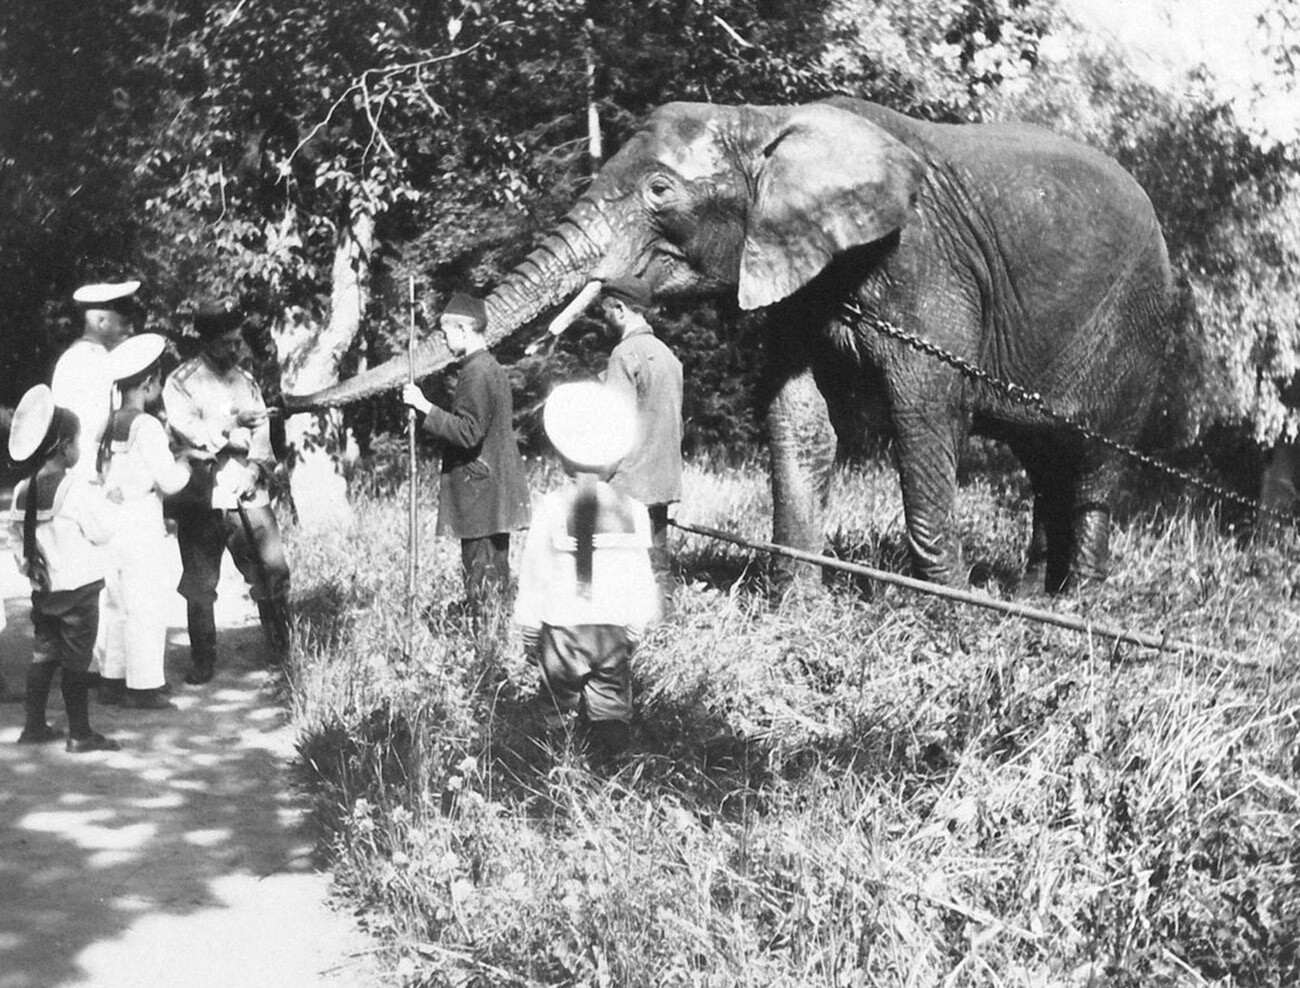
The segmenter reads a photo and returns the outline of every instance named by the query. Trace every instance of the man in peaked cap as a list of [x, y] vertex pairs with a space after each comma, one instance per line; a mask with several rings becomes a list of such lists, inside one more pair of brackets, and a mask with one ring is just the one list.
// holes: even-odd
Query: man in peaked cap
[[108, 355], [113, 348], [132, 334], [134, 309], [133, 299], [141, 284], [136, 279], [115, 283], [86, 284], [74, 291], [73, 300], [82, 311], [84, 324], [83, 335], [62, 354], [56, 363], [50, 385], [56, 405], [67, 409], [77, 416], [80, 427], [80, 455], [74, 472], [91, 479], [98, 473], [97, 452], [111, 413], [112, 378], [110, 373]]
[[449, 411], [432, 404], [417, 384], [408, 383], [403, 390], [403, 401], [424, 416], [421, 430], [443, 442], [437, 534], [460, 537], [467, 603], [474, 619], [483, 618], [486, 605], [498, 601], [510, 582], [508, 560], [510, 533], [528, 525], [530, 509], [528, 486], [513, 430], [513, 397], [505, 371], [487, 348], [485, 334], [488, 319], [482, 299], [456, 292], [439, 318], [449, 351], [461, 360], [459, 376]]
[[163, 397], [169, 426], [180, 448], [194, 466], [192, 482], [173, 503], [183, 570], [178, 590], [186, 600], [193, 667], [185, 678], [192, 686], [208, 682], [214, 674], [216, 661], [215, 603], [222, 556], [227, 549], [250, 588], [274, 662], [282, 660], [289, 645], [288, 597], [290, 574], [267, 485], [275, 467], [267, 409], [259, 385], [240, 364], [247, 354], [242, 337], [243, 318], [235, 309], [207, 301], [195, 310], [194, 327], [200, 342], [200, 353], [176, 368], [164, 384]]
[[[78, 477], [91, 481], [98, 478], [100, 445], [112, 411], [113, 382], [109, 360], [110, 350], [132, 335], [136, 309], [134, 298], [141, 284], [137, 279], [119, 282], [86, 284], [74, 291], [73, 300], [83, 313], [83, 334], [58, 359], [49, 385], [56, 405], [71, 412], [79, 422], [78, 457], [71, 470]], [[105, 592], [100, 603], [100, 623], [91, 670], [93, 679], [98, 673], [106, 648], [104, 629], [119, 616], [114, 613], [115, 602]]]
[[637, 278], [611, 279], [602, 285], [601, 311], [606, 322], [620, 337], [610, 356], [604, 376], [606, 385], [626, 396], [635, 405], [638, 424], [638, 443], [621, 461], [609, 481], [613, 488], [638, 500], [647, 507], [650, 516], [653, 542], [651, 557], [665, 617], [671, 613], [674, 585], [667, 543], [668, 505], [680, 500], [682, 477], [682, 424], [683, 366], [669, 348], [656, 337], [645, 313], [652, 299], [648, 284]]

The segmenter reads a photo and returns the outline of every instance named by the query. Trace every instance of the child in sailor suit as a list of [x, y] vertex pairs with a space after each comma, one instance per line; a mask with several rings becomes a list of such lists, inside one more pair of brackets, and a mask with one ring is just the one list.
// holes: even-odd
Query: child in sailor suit
[[141, 334], [124, 341], [110, 355], [113, 376], [123, 404], [113, 415], [106, 436], [108, 452], [104, 486], [116, 500], [120, 498], [119, 525], [107, 548], [108, 561], [106, 579], [109, 596], [117, 603], [104, 634], [105, 652], [102, 662], [101, 700], [138, 708], [157, 709], [172, 706], [163, 691], [167, 623], [164, 607], [172, 592], [169, 579], [170, 563], [161, 497], [179, 492], [190, 478], [189, 464], [173, 459], [164, 425], [144, 408], [159, 398], [162, 386], [159, 362], [167, 342], [157, 334]]

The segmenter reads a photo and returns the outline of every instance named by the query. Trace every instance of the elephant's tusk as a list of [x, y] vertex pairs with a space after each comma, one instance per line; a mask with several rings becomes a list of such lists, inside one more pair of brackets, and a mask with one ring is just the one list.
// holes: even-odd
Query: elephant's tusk
[[602, 283], [598, 280], [591, 280], [580, 291], [550, 323], [547, 329], [552, 336], [557, 337], [565, 331], [590, 305], [602, 289]]

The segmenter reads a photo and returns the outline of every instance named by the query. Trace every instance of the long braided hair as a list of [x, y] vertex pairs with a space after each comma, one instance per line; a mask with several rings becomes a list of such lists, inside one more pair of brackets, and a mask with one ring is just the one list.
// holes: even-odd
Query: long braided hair
[[572, 535], [576, 544], [575, 568], [579, 595], [589, 601], [592, 595], [593, 563], [595, 530], [600, 509], [595, 477], [589, 474], [580, 474], [579, 479], [579, 488], [572, 507]]

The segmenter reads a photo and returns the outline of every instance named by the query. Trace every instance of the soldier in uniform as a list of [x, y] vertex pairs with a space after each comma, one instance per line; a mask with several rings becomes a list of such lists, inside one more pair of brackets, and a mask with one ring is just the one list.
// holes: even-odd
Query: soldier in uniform
[[73, 471], [86, 479], [94, 479], [98, 470], [97, 457], [101, 440], [110, 419], [113, 384], [108, 352], [133, 333], [133, 298], [140, 286], [140, 281], [131, 281], [85, 285], [74, 292], [73, 299], [83, 311], [84, 326], [83, 335], [62, 354], [55, 365], [50, 386], [56, 406], [67, 409], [75, 415], [79, 424], [79, 458]]
[[267, 487], [275, 465], [267, 410], [260, 388], [239, 362], [247, 356], [242, 335], [242, 316], [227, 307], [205, 302], [196, 309], [194, 327], [200, 341], [200, 354], [177, 367], [165, 382], [163, 396], [169, 427], [179, 450], [194, 466], [192, 481], [172, 503], [183, 570], [178, 590], [185, 598], [193, 664], [185, 682], [196, 685], [208, 682], [215, 672], [216, 636], [213, 610], [223, 554], [227, 549], [250, 588], [274, 662], [282, 659], [288, 646], [289, 624], [288, 597], [290, 574]]
[[[56, 362], [50, 385], [55, 405], [71, 412], [79, 424], [78, 456], [72, 471], [79, 478], [93, 483], [99, 476], [99, 449], [112, 412], [113, 383], [109, 355], [113, 348], [132, 335], [136, 307], [134, 297], [140, 286], [138, 279], [123, 282], [86, 284], [74, 291], [73, 300], [83, 312], [83, 335], [71, 344]], [[99, 633], [90, 670], [92, 683], [99, 675], [106, 651], [105, 628], [121, 619], [120, 602], [106, 588], [100, 602]]]

